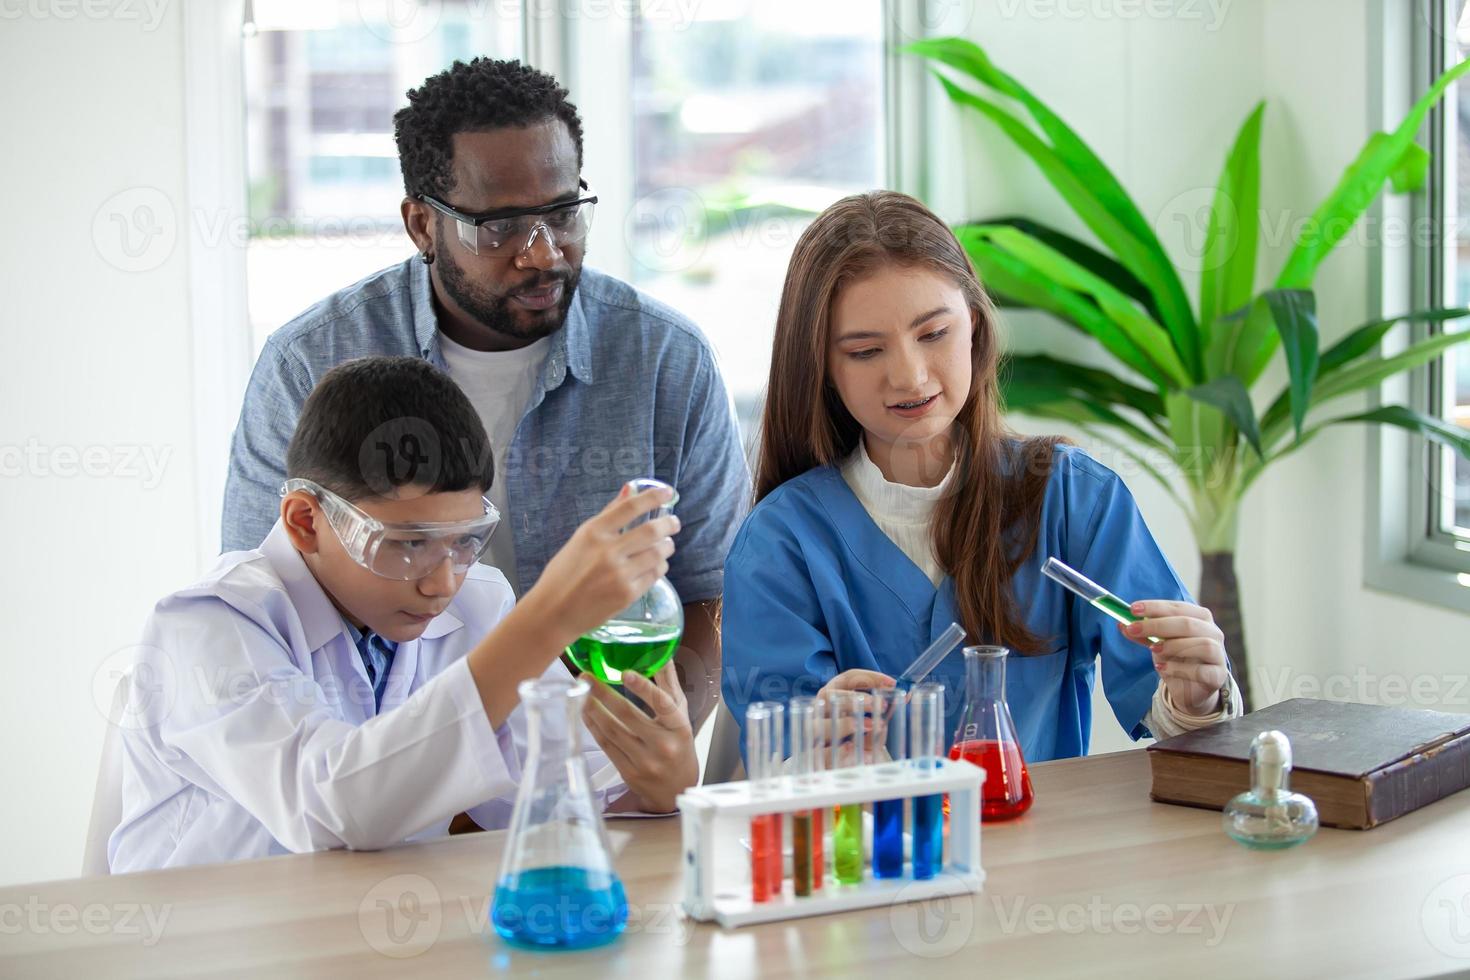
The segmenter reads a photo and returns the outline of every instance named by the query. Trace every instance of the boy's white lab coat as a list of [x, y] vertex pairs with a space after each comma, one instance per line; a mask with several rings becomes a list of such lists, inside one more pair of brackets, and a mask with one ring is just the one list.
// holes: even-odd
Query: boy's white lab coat
[[[202, 582], [160, 601], [148, 622], [139, 662], [132, 675], [130, 724], [124, 732], [123, 817], [109, 840], [109, 863], [113, 873], [332, 848], [371, 849], [446, 832], [452, 815], [465, 810], [486, 829], [507, 825], [527, 745], [525, 714], [519, 707], [497, 731], [491, 729], [464, 657], [510, 611], [515, 597], [501, 572], [488, 566], [473, 567], [447, 610], [430, 622], [421, 639], [398, 645], [379, 712], [363, 665], [346, 625], [278, 523], [257, 551], [228, 553]], [[603, 807], [627, 790], [585, 730], [586, 759]], [[568, 676], [560, 662], [553, 662], [545, 676]]]

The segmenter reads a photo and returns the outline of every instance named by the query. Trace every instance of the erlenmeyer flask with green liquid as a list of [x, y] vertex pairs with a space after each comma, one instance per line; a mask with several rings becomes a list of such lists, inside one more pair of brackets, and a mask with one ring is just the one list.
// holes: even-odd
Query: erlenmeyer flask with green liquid
[[[609, 684], [621, 684], [624, 672], [633, 671], [651, 677], [671, 659], [679, 644], [684, 624], [682, 604], [676, 591], [666, 578], [660, 578], [645, 594], [601, 625], [578, 638], [567, 650], [568, 656], [578, 668]], [[680, 498], [674, 488], [656, 479], [640, 478], [626, 484], [630, 493], [635, 494], [651, 489], [667, 489], [672, 495], [668, 503], [625, 528], [625, 532], [649, 520], [670, 514]]]

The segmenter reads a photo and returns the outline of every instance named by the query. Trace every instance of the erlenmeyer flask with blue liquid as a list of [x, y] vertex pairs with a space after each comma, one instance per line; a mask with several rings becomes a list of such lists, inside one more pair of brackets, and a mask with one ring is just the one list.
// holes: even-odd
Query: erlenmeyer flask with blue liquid
[[[679, 644], [684, 623], [682, 603], [676, 591], [666, 578], [660, 578], [647, 592], [603, 624], [580, 637], [567, 650], [568, 656], [578, 668], [609, 684], [621, 684], [623, 672], [632, 671], [651, 677], [671, 659]], [[626, 486], [631, 495], [654, 489], [666, 489], [672, 496], [666, 504], [625, 528], [629, 530], [647, 521], [670, 514], [680, 498], [671, 486], [655, 479], [641, 478], [630, 481]]]
[[489, 916], [496, 933], [514, 945], [539, 949], [580, 949], [608, 943], [624, 931], [628, 912], [623, 885], [613, 869], [597, 796], [593, 793], [582, 751], [582, 712], [590, 687], [585, 681], [570, 679], [537, 679], [522, 682], [517, 688], [528, 719], [529, 747], [511, 820], [507, 845]]

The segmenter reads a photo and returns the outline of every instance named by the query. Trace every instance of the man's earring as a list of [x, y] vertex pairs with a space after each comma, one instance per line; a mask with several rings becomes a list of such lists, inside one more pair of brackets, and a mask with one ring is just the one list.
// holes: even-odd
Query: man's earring
[[430, 265], [433, 263], [434, 259], [433, 255], [427, 250], [419, 254], [421, 261], [426, 265]]

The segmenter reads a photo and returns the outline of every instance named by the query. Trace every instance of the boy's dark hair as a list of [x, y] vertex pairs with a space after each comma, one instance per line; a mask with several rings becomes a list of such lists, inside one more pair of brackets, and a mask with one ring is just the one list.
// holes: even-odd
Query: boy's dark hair
[[318, 382], [304, 404], [287, 451], [286, 477], [309, 479], [349, 500], [393, 496], [399, 488], [409, 486], [431, 493], [476, 489], [487, 493], [495, 475], [490, 443], [478, 414], [463, 391], [445, 374], [420, 358], [375, 356], [350, 360], [331, 369]]
[[576, 107], [567, 99], [568, 93], [553, 77], [516, 61], [503, 61], [477, 56], [467, 64], [456, 60], [451, 67], [426, 79], [419, 88], [407, 91], [408, 105], [394, 115], [394, 130], [406, 194], [410, 197], [428, 194], [441, 198], [453, 188], [452, 161], [453, 157], [452, 136], [462, 132], [480, 132], [507, 127], [525, 127], [556, 118], [565, 123], [575, 144], [579, 171], [582, 163], [582, 127]]

